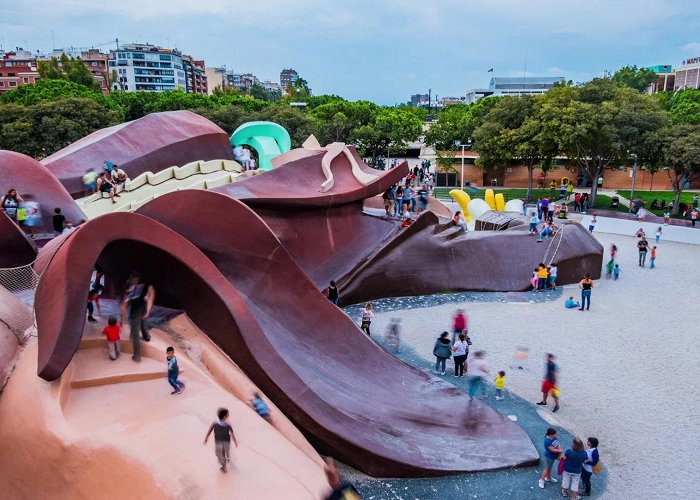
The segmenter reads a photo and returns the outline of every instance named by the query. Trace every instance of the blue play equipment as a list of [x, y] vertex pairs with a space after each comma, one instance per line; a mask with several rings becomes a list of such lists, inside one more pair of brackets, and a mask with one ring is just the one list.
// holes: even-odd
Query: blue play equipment
[[260, 121], [255, 121], [246, 123], [238, 127], [233, 133], [230, 138], [230, 142], [232, 146], [242, 146], [246, 145], [255, 149], [259, 158], [258, 165], [260, 170], [271, 170], [272, 166], [271, 159], [283, 153], [288, 152], [291, 148], [291, 140], [289, 134], [284, 127], [274, 122]]

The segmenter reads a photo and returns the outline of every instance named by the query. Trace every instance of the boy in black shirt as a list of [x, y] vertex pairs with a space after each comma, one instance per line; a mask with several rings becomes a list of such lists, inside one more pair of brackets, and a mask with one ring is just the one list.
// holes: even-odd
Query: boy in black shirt
[[211, 433], [214, 432], [215, 440], [215, 452], [221, 466], [220, 469], [223, 473], [227, 473], [227, 462], [229, 462], [230, 450], [230, 442], [232, 437], [235, 446], [238, 446], [233, 430], [228, 422], [229, 412], [226, 408], [220, 408], [217, 413], [218, 421], [211, 424], [203, 443], [206, 444]]
[[56, 236], [62, 234], [64, 227], [65, 217], [62, 213], [61, 208], [54, 208], [54, 214], [52, 222], [54, 232]]

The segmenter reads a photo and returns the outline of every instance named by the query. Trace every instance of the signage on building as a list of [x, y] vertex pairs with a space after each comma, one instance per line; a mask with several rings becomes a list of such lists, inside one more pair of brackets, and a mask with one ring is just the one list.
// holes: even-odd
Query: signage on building
[[683, 60], [683, 64], [693, 64], [700, 63], [700, 57], [693, 57], [695, 58], [690, 58], [684, 61]]

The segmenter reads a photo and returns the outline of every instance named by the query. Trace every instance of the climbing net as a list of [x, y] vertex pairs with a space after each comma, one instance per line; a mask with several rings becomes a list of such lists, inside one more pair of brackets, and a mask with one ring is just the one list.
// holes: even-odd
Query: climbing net
[[27, 265], [11, 268], [0, 268], [0, 321], [4, 322], [18, 337], [18, 341], [22, 342], [27, 330], [34, 325], [34, 318], [33, 309], [34, 295], [39, 279], [38, 275], [33, 268], [33, 263]]

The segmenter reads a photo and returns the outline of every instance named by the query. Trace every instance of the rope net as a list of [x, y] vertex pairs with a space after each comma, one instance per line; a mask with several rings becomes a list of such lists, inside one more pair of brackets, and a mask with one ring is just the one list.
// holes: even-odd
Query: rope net
[[17, 335], [20, 342], [28, 329], [32, 327], [34, 323], [33, 310], [34, 294], [38, 283], [39, 277], [33, 268], [33, 264], [12, 268], [0, 268], [0, 320], [4, 323]]

